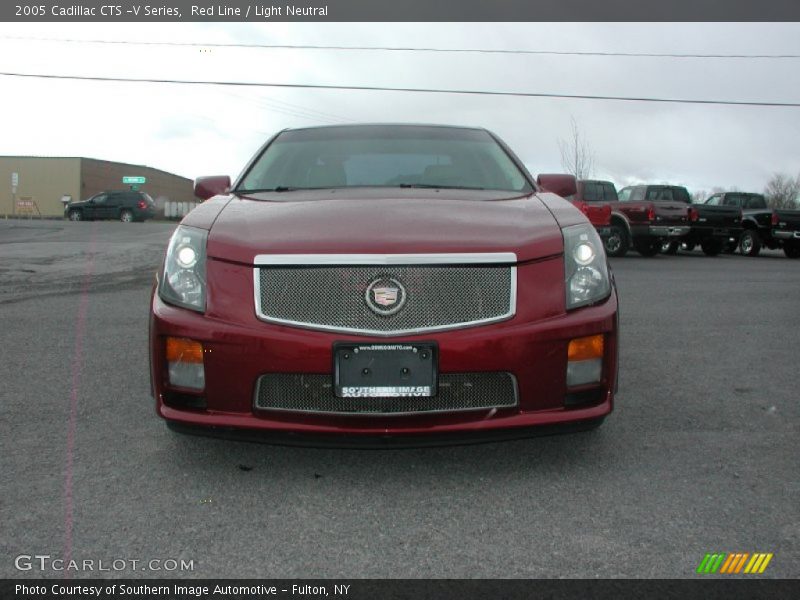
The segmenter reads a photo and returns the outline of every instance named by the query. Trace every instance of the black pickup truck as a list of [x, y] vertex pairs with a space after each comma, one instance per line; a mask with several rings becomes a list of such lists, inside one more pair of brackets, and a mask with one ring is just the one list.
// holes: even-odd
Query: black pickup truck
[[705, 206], [726, 207], [738, 207], [742, 213], [742, 231], [739, 241], [739, 247], [742, 254], [755, 257], [763, 246], [772, 249], [782, 248], [788, 258], [800, 258], [800, 210], [780, 209], [769, 208], [763, 194], [738, 192], [725, 192], [712, 195], [706, 202]]
[[742, 230], [742, 211], [734, 205], [700, 204], [691, 204], [690, 196], [686, 188], [679, 186], [665, 186], [662, 193], [668, 195], [674, 201], [686, 203], [689, 207], [689, 232], [679, 239], [665, 240], [662, 246], [662, 253], [669, 254], [675, 254], [680, 246], [689, 251], [699, 245], [704, 253], [709, 256], [715, 256], [724, 250], [735, 248]]

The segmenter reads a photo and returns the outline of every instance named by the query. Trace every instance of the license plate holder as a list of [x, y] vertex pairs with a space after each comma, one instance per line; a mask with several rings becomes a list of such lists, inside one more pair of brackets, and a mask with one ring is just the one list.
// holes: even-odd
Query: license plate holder
[[434, 343], [412, 343], [366, 344], [336, 342], [333, 347], [334, 394], [338, 397], [428, 397], [435, 396], [437, 392], [438, 366], [438, 346]]

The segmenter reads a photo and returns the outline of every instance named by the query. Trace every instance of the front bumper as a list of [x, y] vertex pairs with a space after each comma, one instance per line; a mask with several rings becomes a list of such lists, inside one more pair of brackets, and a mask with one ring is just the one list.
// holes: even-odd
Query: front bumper
[[[158, 414], [174, 425], [207, 428], [211, 431], [236, 430], [284, 435], [300, 435], [367, 438], [448, 436], [516, 430], [518, 434], [531, 427], [586, 423], [600, 419], [612, 411], [617, 374], [617, 302], [615, 290], [606, 302], [535, 322], [519, 322], [518, 317], [505, 322], [426, 335], [375, 338], [314, 331], [261, 322], [255, 318], [245, 323], [227, 322], [168, 305], [153, 294], [150, 327], [151, 379]], [[503, 371], [512, 373], [517, 380], [519, 404], [515, 407], [477, 411], [391, 415], [318, 414], [254, 409], [255, 386], [260, 376], [269, 373], [331, 373], [332, 348], [335, 341], [349, 341], [382, 343], [435, 341], [439, 348], [439, 373]], [[164, 341], [166, 336], [190, 338], [204, 343], [205, 388], [201, 394], [169, 386]], [[603, 334], [605, 341], [601, 381], [569, 389], [566, 384], [567, 346], [572, 338]]]

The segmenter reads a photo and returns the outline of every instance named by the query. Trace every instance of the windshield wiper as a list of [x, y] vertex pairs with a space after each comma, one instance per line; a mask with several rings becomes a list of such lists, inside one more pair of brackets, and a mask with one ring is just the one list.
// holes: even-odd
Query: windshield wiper
[[277, 186], [273, 188], [246, 189], [238, 189], [234, 192], [241, 194], [245, 194], [265, 192], [283, 192], [299, 190], [304, 188], [293, 187], [283, 186]]
[[452, 189], [475, 190], [483, 190], [486, 188], [480, 187], [467, 186], [451, 185], [444, 185], [428, 184], [416, 183], [412, 184], [408, 183], [399, 184], [399, 188], [410, 188], [433, 189]]

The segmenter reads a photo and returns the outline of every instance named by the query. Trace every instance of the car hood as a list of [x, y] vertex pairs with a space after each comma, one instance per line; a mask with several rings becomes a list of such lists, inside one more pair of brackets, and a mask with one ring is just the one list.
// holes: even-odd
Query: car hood
[[551, 211], [536, 195], [514, 196], [499, 193], [446, 190], [392, 190], [392, 196], [378, 196], [373, 192], [348, 189], [281, 193], [277, 202], [275, 193], [242, 197], [233, 195], [216, 216], [208, 238], [209, 257], [252, 265], [257, 254], [370, 254], [514, 252], [519, 262], [561, 254], [563, 247], [562, 232]]

